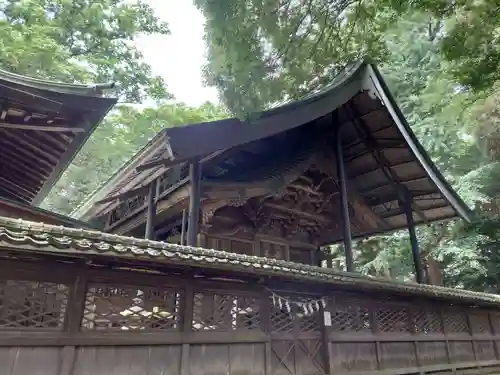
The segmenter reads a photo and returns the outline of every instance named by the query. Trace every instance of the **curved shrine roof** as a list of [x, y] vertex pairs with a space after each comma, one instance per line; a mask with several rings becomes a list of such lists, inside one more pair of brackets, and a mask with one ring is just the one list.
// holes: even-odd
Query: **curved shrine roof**
[[[234, 187], [281, 176], [293, 166], [293, 159], [300, 159], [298, 150], [310, 141], [328, 141], [333, 145], [332, 130], [341, 125], [344, 157], [349, 183], [348, 189], [358, 203], [351, 207], [355, 213], [359, 207], [379, 218], [382, 225], [359, 231], [353, 230], [354, 236], [365, 236], [402, 228], [407, 225], [404, 210], [401, 206], [401, 187], [410, 193], [414, 202], [412, 206], [416, 224], [448, 219], [459, 216], [469, 221], [470, 210], [447, 182], [426, 153], [398, 108], [381, 75], [374, 65], [364, 62], [359, 62], [347, 68], [328, 86], [304, 99], [253, 116], [251, 120], [227, 119], [218, 121], [164, 129], [99, 191], [71, 215], [83, 219], [100, 216], [118, 206], [118, 197], [144, 195], [146, 186], [155, 178], [172, 179], [170, 189], [188, 183], [186, 161], [202, 157], [205, 183], [224, 183]], [[289, 165], [277, 165], [278, 153], [284, 151], [287, 143], [294, 144], [288, 149]], [[331, 243], [343, 239], [339, 231], [324, 241]], [[222, 170], [227, 171], [221, 176], [213, 177]], [[335, 165], [334, 157], [330, 164]]]

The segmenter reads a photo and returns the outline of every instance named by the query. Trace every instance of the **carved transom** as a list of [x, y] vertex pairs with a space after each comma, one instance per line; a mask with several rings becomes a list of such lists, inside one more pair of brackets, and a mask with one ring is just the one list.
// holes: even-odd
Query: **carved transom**
[[[338, 194], [335, 181], [330, 176], [317, 172], [312, 173], [308, 171], [288, 185], [280, 189], [278, 193], [271, 190], [268, 195], [255, 197], [247, 199], [241, 198], [215, 201], [204, 206], [202, 216], [202, 230], [207, 233], [227, 234], [239, 230], [262, 233], [285, 238], [310, 241], [318, 232], [326, 230], [335, 230], [337, 226], [336, 214], [334, 210], [334, 203]], [[231, 211], [228, 207], [232, 207]]]

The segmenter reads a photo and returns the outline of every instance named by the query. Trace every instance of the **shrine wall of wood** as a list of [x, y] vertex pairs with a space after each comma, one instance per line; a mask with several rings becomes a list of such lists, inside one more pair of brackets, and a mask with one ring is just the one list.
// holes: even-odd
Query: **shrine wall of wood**
[[[81, 374], [228, 374], [402, 374], [435, 372], [448, 373], [464, 373], [471, 369], [489, 374], [500, 369], [500, 308], [480, 308], [435, 300], [395, 298], [390, 295], [333, 290], [327, 295], [317, 295], [314, 288], [308, 293], [269, 289], [263, 285], [201, 280], [79, 266], [74, 264], [34, 263], [0, 259], [0, 374], [16, 375]], [[325, 300], [325, 308], [318, 304], [317, 300]], [[297, 301], [286, 307], [286, 300]]]
[[248, 238], [233, 236], [223, 236], [205, 235], [201, 234], [198, 240], [200, 246], [207, 248], [247, 255], [251, 255], [260, 256], [268, 258], [284, 260], [311, 265], [317, 264], [316, 255], [316, 247], [309, 244], [295, 241], [287, 241], [286, 239], [274, 236], [264, 235], [258, 235]]

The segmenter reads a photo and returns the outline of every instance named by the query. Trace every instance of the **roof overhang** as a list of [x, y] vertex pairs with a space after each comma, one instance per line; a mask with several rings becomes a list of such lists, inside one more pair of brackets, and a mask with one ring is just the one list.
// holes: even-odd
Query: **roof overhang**
[[[233, 118], [212, 122], [165, 129], [162, 135], [166, 144], [162, 147], [151, 148], [143, 151], [128, 164], [135, 166], [135, 172], [127, 171], [119, 174], [105, 185], [106, 194], [101, 194], [98, 199], [137, 191], [152, 179], [169, 171], [172, 165], [213, 155], [224, 151], [228, 152], [239, 147], [287, 132], [326, 117], [362, 95], [370, 98], [378, 104], [377, 111], [382, 114], [390, 126], [391, 135], [400, 138], [405, 146], [406, 157], [420, 176], [425, 173], [425, 179], [449, 208], [420, 222], [427, 222], [453, 218], [458, 215], [466, 220], [470, 220], [470, 210], [444, 179], [419, 142], [396, 104], [379, 71], [374, 65], [364, 62], [359, 62], [348, 67], [329, 85], [298, 102], [293, 102], [257, 115], [246, 121]], [[87, 218], [110, 209], [115, 205], [108, 203], [98, 204], [94, 198], [71, 216]], [[374, 131], [380, 131], [380, 124], [374, 119]], [[390, 229], [404, 227], [401, 220]]]
[[112, 87], [112, 85], [93, 85], [89, 86], [58, 83], [26, 77], [0, 70], [0, 96], [2, 100], [2, 106], [0, 110], [0, 196], [14, 200], [35, 205], [40, 204], [52, 187], [100, 122], [117, 101], [116, 99], [102, 97], [102, 91]]

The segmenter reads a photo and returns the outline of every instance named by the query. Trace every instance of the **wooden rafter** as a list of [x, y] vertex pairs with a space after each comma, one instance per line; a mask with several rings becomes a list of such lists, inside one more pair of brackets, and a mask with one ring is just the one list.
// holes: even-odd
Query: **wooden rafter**
[[47, 170], [51, 170], [54, 166], [42, 158], [38, 158], [30, 151], [16, 145], [14, 140], [13, 142], [10, 138], [4, 137], [0, 137], [0, 144], [3, 145], [1, 148], [5, 148], [6, 147], [17, 151], [20, 155], [16, 156], [20, 158], [22, 157], [24, 161], [29, 161], [40, 168], [40, 165], [43, 165]]
[[[372, 153], [379, 164], [381, 169], [396, 186], [395, 186], [401, 201], [404, 202], [407, 198], [404, 189], [406, 189], [403, 183], [397, 175], [392, 169], [389, 161], [381, 151], [376, 139], [373, 136], [363, 118], [360, 118], [357, 110], [351, 102], [346, 108], [347, 114], [351, 117], [356, 129], [360, 129], [364, 136], [361, 133], [360, 135], [367, 147]], [[416, 204], [412, 202], [411, 207], [421, 219], [422, 221], [426, 222], [428, 221], [425, 215]]]
[[33, 168], [33, 166], [30, 166], [29, 163], [18, 154], [16, 155], [13, 149], [12, 150], [8, 147], [3, 147], [3, 144], [0, 140], [0, 157], [8, 164], [20, 170], [29, 170], [31, 174], [35, 175], [41, 180], [46, 178], [50, 175], [50, 171], [45, 168], [38, 165], [37, 168]]
[[21, 124], [14, 124], [10, 123], [0, 122], [0, 128], [9, 129], [15, 129], [33, 131], [57, 132], [67, 132], [78, 133], [85, 132], [84, 128], [77, 127], [61, 126], [62, 125], [54, 126], [48, 126], [50, 125], [44, 126], [39, 125]]
[[[39, 155], [40, 157], [37, 162], [42, 162], [42, 160], [46, 161], [47, 165], [52, 168], [53, 164], [50, 163], [57, 163], [58, 159], [52, 154], [46, 151], [35, 145], [31, 142], [10, 132], [5, 129], [0, 128], [0, 131], [3, 135], [3, 139], [7, 138], [15, 144], [13, 145], [20, 150], [24, 150], [26, 148], [31, 150]], [[20, 145], [23, 147], [19, 147], [15, 143]]]

